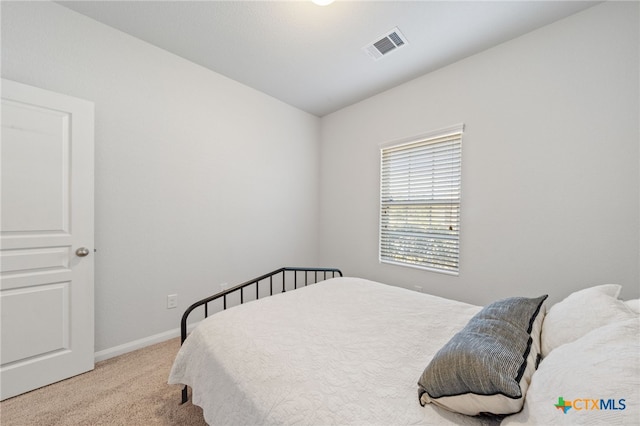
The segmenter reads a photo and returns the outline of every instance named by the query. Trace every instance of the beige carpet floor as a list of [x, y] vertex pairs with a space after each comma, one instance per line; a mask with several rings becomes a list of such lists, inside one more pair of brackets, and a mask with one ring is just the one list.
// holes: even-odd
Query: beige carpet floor
[[202, 416], [202, 410], [188, 402], [184, 406], [180, 404], [180, 386], [166, 384], [168, 375], [179, 346], [179, 339], [174, 339], [154, 345], [97, 363], [95, 370], [0, 402], [0, 424], [4, 426], [57, 425], [206, 425]]

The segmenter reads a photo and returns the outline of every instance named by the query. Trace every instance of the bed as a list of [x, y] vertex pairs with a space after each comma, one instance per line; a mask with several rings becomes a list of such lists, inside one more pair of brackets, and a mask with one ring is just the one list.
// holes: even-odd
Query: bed
[[[617, 298], [621, 287], [611, 284], [578, 291], [548, 310], [544, 295], [532, 298], [510, 298], [482, 307], [358, 278], [344, 277], [335, 269], [283, 268], [193, 304], [182, 317], [183, 343], [169, 375], [169, 384], [181, 384], [192, 388], [192, 402], [202, 408], [207, 424], [289, 424], [446, 425], [583, 423], [636, 424], [640, 408], [639, 325], [637, 300], [625, 302]], [[501, 345], [485, 326], [497, 323], [508, 328], [506, 345], [523, 340], [513, 353], [493, 349]], [[503, 377], [491, 370], [479, 379], [468, 376], [469, 362], [502, 370], [512, 356], [515, 370]], [[219, 311], [201, 321], [187, 337], [188, 316], [198, 308]], [[580, 399], [603, 399], [605, 409], [581, 410]], [[584, 306], [591, 306], [591, 316], [577, 324], [575, 317], [584, 318]], [[479, 383], [497, 374], [495, 383]], [[208, 308], [209, 304], [222, 302], [221, 308]], [[512, 329], [519, 320], [523, 329]], [[509, 321], [495, 320], [505, 314]], [[599, 362], [608, 365], [589, 368]], [[236, 293], [235, 303], [227, 301]]]

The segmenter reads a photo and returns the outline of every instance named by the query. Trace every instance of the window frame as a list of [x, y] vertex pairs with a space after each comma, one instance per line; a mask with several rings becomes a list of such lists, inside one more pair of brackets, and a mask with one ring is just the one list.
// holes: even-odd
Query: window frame
[[[464, 130], [464, 124], [458, 124], [449, 127], [398, 140], [387, 142], [379, 145], [380, 152], [379, 211], [379, 230], [378, 253], [380, 263], [390, 264], [420, 269], [450, 275], [458, 276], [460, 269], [460, 218], [462, 195], [462, 146]], [[385, 174], [385, 166], [389, 167], [389, 152], [409, 149], [413, 146], [416, 150], [423, 148], [429, 149], [428, 145], [445, 143], [448, 138], [452, 140], [457, 140], [458, 160], [456, 164], [457, 173], [452, 173], [453, 178], [450, 182], [454, 188], [451, 193], [446, 193], [444, 198], [436, 200], [433, 194], [434, 186], [431, 186], [431, 200], [425, 195], [418, 195], [416, 199], [399, 202], [383, 199], [392, 195], [389, 188], [385, 186], [389, 179]], [[390, 206], [408, 206], [418, 208], [424, 211], [425, 207], [430, 210], [427, 216], [431, 218], [430, 223], [434, 221], [434, 208], [436, 206], [448, 206], [451, 211], [455, 210], [455, 229], [447, 228], [454, 233], [440, 233], [430, 228], [430, 232], [411, 231], [409, 239], [425, 244], [424, 253], [436, 247], [435, 253], [427, 254], [421, 256], [411, 256], [411, 248], [409, 244], [403, 247], [405, 253], [393, 252], [388, 243], [394, 241], [388, 236], [396, 232], [382, 227], [394, 216], [405, 221], [403, 234], [407, 227], [406, 223], [411, 214], [388, 213]], [[455, 266], [442, 265], [438, 266], [439, 262], [435, 255], [443, 254], [455, 260]], [[409, 192], [407, 197], [412, 198], [412, 194], [409, 183], [407, 188]], [[411, 180], [409, 170], [404, 180]], [[390, 257], [389, 253], [394, 254], [394, 258]], [[398, 237], [397, 243], [403, 237]], [[384, 251], [383, 244], [387, 244]], [[385, 164], [385, 152], [387, 160]], [[450, 255], [455, 252], [455, 256]]]

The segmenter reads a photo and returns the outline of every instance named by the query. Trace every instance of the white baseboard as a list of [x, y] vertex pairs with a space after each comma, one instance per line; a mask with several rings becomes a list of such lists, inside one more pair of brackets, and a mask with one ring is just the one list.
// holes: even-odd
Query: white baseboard
[[[102, 361], [108, 359], [139, 349], [180, 336], [180, 328], [176, 328], [171, 330], [150, 336], [130, 342], [110, 348], [100, 351], [94, 353], [94, 358], [95, 362]], [[196, 323], [188, 325], [188, 330], [189, 332], [198, 324]]]

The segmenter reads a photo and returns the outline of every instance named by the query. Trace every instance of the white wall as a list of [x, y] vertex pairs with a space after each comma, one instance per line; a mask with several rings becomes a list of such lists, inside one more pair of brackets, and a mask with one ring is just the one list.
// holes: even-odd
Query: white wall
[[[221, 282], [237, 283], [286, 264], [315, 264], [317, 259], [318, 201], [318, 151], [319, 119], [256, 91], [58, 5], [47, 2], [2, 3], [2, 77], [93, 101], [96, 108], [96, 299], [96, 351], [101, 351], [178, 327], [182, 311], [193, 302], [220, 289]], [[166, 310], [166, 295], [179, 293], [179, 309]]]
[[[610, 282], [623, 284], [623, 298], [639, 297], [640, 224], [639, 197], [639, 3], [610, 2], [597, 6], [415, 80], [323, 118], [321, 126], [321, 263], [339, 266], [346, 273], [406, 287], [421, 285], [427, 292], [481, 304], [500, 297], [549, 293], [552, 303], [579, 288]], [[463, 145], [463, 165], [460, 275], [456, 277], [378, 263], [379, 144], [456, 124], [466, 123]]]
[[[284, 264], [318, 264], [343, 267], [344, 272], [403, 286], [423, 285], [425, 291], [482, 304], [503, 295], [549, 293], [555, 301], [574, 289], [609, 281], [625, 285], [623, 297], [638, 297], [640, 248], [639, 173], [638, 3], [606, 3], [425, 76], [319, 120], [256, 91], [50, 2], [2, 3], [2, 77], [91, 100], [96, 106], [96, 350], [101, 351], [173, 329], [187, 304], [218, 289], [219, 282], [235, 283]], [[378, 263], [378, 144], [461, 122], [466, 124], [463, 154], [463, 192], [461, 274], [454, 277]], [[166, 294], [179, 293], [179, 309], [165, 310]]]

